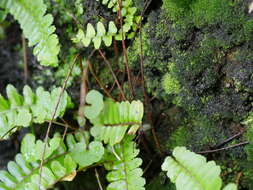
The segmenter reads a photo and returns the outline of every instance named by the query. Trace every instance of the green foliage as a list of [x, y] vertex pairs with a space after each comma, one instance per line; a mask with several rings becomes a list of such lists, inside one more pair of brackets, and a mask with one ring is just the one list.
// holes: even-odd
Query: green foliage
[[[103, 104], [99, 103], [100, 109], [96, 106], [98, 102], [101, 102], [102, 97], [97, 95], [98, 99], [92, 98], [94, 99], [89, 99], [91, 106], [88, 112], [86, 110], [85, 114], [89, 119], [94, 126], [91, 129], [91, 133], [95, 138], [110, 144], [111, 145], [117, 144], [122, 140], [128, 130], [128, 134], [135, 134], [139, 128], [142, 122], [143, 112], [143, 106], [142, 102], [138, 101], [132, 101], [131, 103], [127, 101], [125, 102], [115, 102], [110, 99], [106, 100]], [[95, 117], [90, 117], [89, 114], [94, 113]], [[89, 98], [89, 94], [86, 96]], [[101, 109], [102, 107], [103, 105], [103, 109]], [[93, 112], [97, 111], [97, 113]]]
[[253, 161], [253, 148], [252, 150], [253, 144], [253, 112], [251, 112], [247, 118], [244, 122], [244, 123], [247, 127], [247, 132], [246, 136], [249, 143], [250, 144], [246, 146], [247, 159], [251, 162]]
[[178, 94], [180, 91], [181, 87], [179, 82], [175, 77], [174, 75], [173, 77], [173, 72], [175, 72], [174, 69], [175, 69], [175, 65], [174, 63], [170, 63], [169, 65], [169, 69], [168, 73], [164, 76], [163, 82], [163, 86], [166, 92], [166, 93], [171, 94]]
[[143, 163], [141, 159], [135, 157], [139, 154], [139, 150], [135, 149], [136, 144], [132, 141], [132, 137], [128, 136], [122, 141], [122, 142], [114, 146], [115, 150], [110, 147], [109, 146], [109, 151], [111, 154], [111, 156], [116, 154], [117, 158], [116, 159], [114, 155], [114, 161], [110, 162], [107, 164], [105, 164], [105, 168], [110, 171], [107, 175], [106, 177], [110, 184], [107, 186], [107, 190], [144, 190], [145, 180], [145, 179], [141, 177], [143, 173], [142, 169], [138, 167]]
[[91, 120], [97, 118], [100, 113], [103, 109], [104, 108], [103, 95], [97, 91], [95, 90], [90, 90], [86, 97], [86, 101], [88, 104], [92, 104], [89, 106], [85, 106], [85, 108], [84, 112], [86, 117]]
[[249, 143], [245, 148], [245, 151], [247, 155], [247, 159], [248, 163], [247, 164], [245, 173], [245, 177], [249, 184], [249, 186], [251, 189], [253, 184], [252, 183], [253, 179], [252, 175], [253, 169], [252, 165], [253, 161], [253, 112], [250, 112], [249, 116], [246, 118], [243, 124], [245, 124], [247, 128], [246, 138]]
[[7, 11], [13, 15], [15, 19], [19, 22], [23, 31], [24, 35], [29, 41], [29, 46], [35, 46], [34, 53], [37, 57], [39, 62], [43, 65], [48, 66], [57, 66], [58, 60], [58, 54], [60, 49], [59, 44], [58, 38], [56, 34], [53, 34], [55, 30], [55, 26], [52, 26], [53, 19], [52, 15], [46, 14], [46, 6], [43, 2], [43, 0], [1, 0], [0, 7], [7, 9]]
[[[219, 176], [221, 171], [220, 167], [216, 165], [214, 161], [207, 162], [205, 157], [191, 152], [184, 147], [176, 147], [173, 151], [173, 155], [171, 158], [170, 156], [166, 158], [162, 166], [162, 170], [167, 172], [168, 177], [170, 178], [172, 182], [176, 184], [177, 190], [220, 190], [222, 185], [222, 181]], [[237, 189], [235, 184], [230, 184], [222, 190], [235, 190]]]
[[[137, 9], [134, 5], [132, 0], [122, 0], [122, 4], [121, 15], [123, 19], [123, 32], [124, 34], [130, 31], [130, 30], [135, 31], [136, 31], [137, 27], [137, 23], [138, 24], [140, 20], [140, 16], [136, 16]], [[113, 12], [118, 12], [119, 10], [119, 4], [118, 0], [96, 0], [98, 1], [102, 1], [102, 4], [109, 6], [107, 7], [113, 10]], [[115, 37], [116, 40], [122, 40], [122, 29], [120, 29], [118, 33]], [[134, 33], [130, 33], [132, 34], [128, 34], [127, 36], [129, 39], [132, 38]]]
[[[50, 140], [46, 150], [46, 158], [42, 168], [41, 189], [47, 189], [51, 187], [56, 183], [60, 181], [71, 181], [75, 176], [77, 171], [85, 168], [99, 161], [102, 157], [104, 153], [104, 149], [102, 143], [94, 141], [89, 144], [89, 137], [86, 132], [78, 132], [73, 135], [71, 134], [67, 135], [66, 144], [57, 134]], [[0, 170], [0, 190], [7, 190], [14, 189], [17, 190], [38, 190], [41, 154], [42, 154], [45, 145], [39, 140], [35, 142], [35, 137], [31, 134], [27, 134], [22, 141], [21, 153], [16, 155], [15, 160], [8, 163], [8, 171]]]
[[[60, 88], [53, 89], [51, 93], [46, 91], [41, 87], [37, 88], [36, 93], [33, 93], [29, 86], [25, 86], [23, 90], [23, 95], [22, 97], [12, 85], [8, 85], [6, 89], [8, 99], [7, 100], [0, 94], [0, 137], [7, 138], [12, 133], [16, 131], [18, 127], [28, 127], [32, 123], [42, 123], [52, 118], [61, 90]], [[66, 109], [72, 106], [70, 99], [66, 92], [64, 92], [55, 115], [55, 118], [62, 117]]]
[[189, 6], [190, 2], [192, 2], [192, 0], [191, 1], [187, 0], [163, 0], [163, 7], [166, 11], [167, 14], [169, 14], [170, 19], [174, 20], [178, 20], [179, 19], [188, 12], [190, 7]]
[[99, 49], [101, 45], [102, 39], [107, 47], [111, 46], [112, 42], [112, 37], [116, 35], [117, 31], [117, 27], [115, 26], [114, 22], [110, 21], [109, 24], [108, 28], [108, 32], [106, 32], [106, 30], [103, 24], [104, 23], [98, 22], [97, 25], [97, 33], [92, 25], [93, 24], [88, 23], [87, 26], [87, 30], [85, 35], [82, 29], [79, 29], [77, 34], [75, 38], [73, 38], [73, 41], [76, 43], [82, 42], [85, 47], [87, 47], [89, 46], [91, 42], [93, 42], [95, 49]]
[[171, 20], [175, 21], [182, 24], [183, 22], [187, 22], [188, 25], [191, 22], [195, 23], [196, 27], [200, 27], [206, 24], [213, 24], [222, 19], [226, 19], [231, 13], [229, 12], [230, 8], [230, 4], [229, 1], [225, 0], [224, 1], [216, 0], [211, 1], [209, 0], [195, 0], [197, 1], [189, 0], [164, 0], [163, 3], [163, 9], [167, 11], [166, 12]]
[[[96, 30], [92, 24], [88, 23], [86, 29], [86, 33], [81, 29], [79, 28], [78, 32], [75, 38], [72, 39], [74, 43], [77, 43], [82, 42], [82, 43], [85, 47], [89, 46], [91, 42], [93, 42], [95, 49], [99, 49], [101, 45], [102, 41], [103, 41], [106, 47], [110, 47], [112, 43], [112, 39], [118, 40], [122, 40], [122, 31], [123, 29], [123, 34], [124, 38], [126, 38], [131, 39], [134, 35], [134, 31], [138, 30], [137, 29], [137, 25], [139, 22], [141, 17], [135, 15], [137, 11], [137, 8], [133, 6], [133, 4], [132, 0], [123, 0], [122, 3], [122, 8], [121, 12], [123, 20], [123, 28], [118, 30], [114, 22], [110, 21], [108, 25], [108, 31], [106, 31], [106, 29], [105, 25], [101, 22], [97, 22], [96, 26]], [[103, 0], [102, 3], [103, 4], [108, 6], [108, 8], [112, 8], [113, 12], [115, 12], [119, 11], [119, 9], [118, 0]]]

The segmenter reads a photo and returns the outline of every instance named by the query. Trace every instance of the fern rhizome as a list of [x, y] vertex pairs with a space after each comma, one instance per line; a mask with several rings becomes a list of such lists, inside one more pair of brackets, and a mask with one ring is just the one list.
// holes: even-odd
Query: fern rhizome
[[[140, 137], [138, 131], [144, 132], [143, 118], [145, 114], [144, 105], [141, 100], [134, 100], [132, 97], [134, 93], [131, 88], [127, 89], [117, 78], [110, 63], [100, 49], [105, 48], [109, 55], [113, 52], [118, 52], [117, 45], [118, 41], [122, 42], [123, 50], [123, 61], [118, 59], [115, 61], [124, 63], [130, 81], [132, 76], [128, 66], [128, 52], [125, 48], [125, 40], [131, 41], [141, 29], [142, 16], [141, 12], [137, 7], [137, 1], [129, 0], [99, 0], [92, 2], [108, 10], [111, 19], [101, 18], [91, 22], [80, 23], [80, 19], [86, 9], [82, 0], [75, 0], [75, 6], [78, 10], [76, 15], [66, 13], [74, 18], [76, 25], [75, 30], [69, 29], [71, 38], [67, 41], [73, 43], [74, 50], [70, 48], [76, 55], [69, 57], [74, 57], [65, 81], [61, 88], [53, 86], [48, 91], [41, 87], [34, 89], [25, 84], [22, 94], [11, 84], [6, 87], [6, 95], [0, 95], [0, 140], [6, 140], [23, 128], [27, 128], [30, 132], [25, 134], [21, 142], [20, 151], [15, 157], [13, 161], [9, 161], [5, 170], [0, 170], [0, 190], [44, 190], [52, 188], [59, 182], [72, 181], [80, 171], [86, 171], [91, 168], [103, 167], [106, 180], [105, 185], [107, 190], [144, 190], [146, 182], [143, 176], [144, 172], [136, 140]], [[0, 0], [0, 7], [11, 15], [19, 23], [25, 38], [28, 40], [28, 45], [33, 48], [33, 53], [39, 63], [43, 66], [57, 67], [61, 61], [59, 38], [56, 31], [52, 14], [46, 12], [49, 1], [37, 0]], [[207, 161], [205, 157], [190, 151], [183, 147], [176, 147], [170, 156], [166, 157], [161, 167], [177, 190], [237, 190], [237, 185], [233, 183], [222, 184], [221, 169], [214, 161]], [[109, 67], [109, 70], [112, 74], [120, 93], [112, 96], [101, 80], [97, 78], [90, 62], [92, 56], [98, 50]], [[67, 84], [74, 86], [68, 79], [75, 69], [83, 73], [82, 80], [80, 104], [78, 110], [76, 102], [68, 91]], [[173, 77], [164, 78], [168, 81], [168, 91], [179, 94], [180, 85]], [[87, 82], [88, 70], [92, 73], [94, 78], [101, 88], [100, 90], [91, 90], [98, 89], [95, 85], [89, 91]], [[45, 139], [41, 140], [41, 135], [34, 129], [38, 125], [45, 126], [49, 123]], [[65, 126], [64, 133], [50, 131], [52, 123]], [[65, 8], [60, 1], [54, 0], [54, 3], [58, 5], [65, 15]], [[81, 55], [87, 50], [92, 49], [90, 55], [85, 60]], [[71, 118], [71, 124], [65, 122], [64, 117]], [[99, 190], [103, 189], [98, 177]], [[141, 83], [145, 92], [145, 83], [143, 79]], [[248, 125], [252, 125], [251, 118], [247, 120]], [[149, 100], [144, 98], [145, 106]], [[106, 97], [101, 93], [102, 88], [105, 93]], [[249, 139], [252, 134], [248, 132]], [[59, 69], [64, 67], [60, 64]], [[77, 66], [79, 59], [81, 63]], [[250, 148], [248, 153], [252, 154]], [[173, 79], [176, 84], [172, 84]], [[169, 74], [165, 76], [173, 76]]]

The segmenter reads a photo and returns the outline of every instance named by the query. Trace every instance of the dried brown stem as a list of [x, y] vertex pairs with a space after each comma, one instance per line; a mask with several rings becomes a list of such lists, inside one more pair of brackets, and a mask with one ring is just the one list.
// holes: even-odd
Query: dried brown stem
[[22, 49], [23, 55], [24, 71], [24, 83], [27, 84], [28, 77], [29, 73], [28, 70], [28, 66], [27, 51], [27, 47], [26, 40], [23, 34], [22, 37]]
[[237, 144], [222, 148], [218, 149], [204, 151], [196, 152], [199, 154], [204, 154], [213, 153], [221, 151], [226, 150], [237, 147], [249, 144], [249, 142], [247, 141], [243, 142]]
[[114, 100], [115, 100], [108, 91], [105, 87], [101, 80], [98, 78], [93, 70], [92, 65], [89, 60], [88, 65], [90, 72], [94, 78], [97, 82], [101, 89], [102, 88], [103, 89], [106, 95]]
[[125, 41], [125, 38], [123, 30], [123, 18], [121, 13], [122, 7], [122, 0], [118, 0], [119, 8], [118, 14], [119, 14], [121, 28], [122, 42], [123, 53], [125, 61], [126, 70], [127, 70], [128, 81], [130, 92], [132, 96], [133, 98], [134, 96], [134, 91], [132, 81], [131, 70], [129, 66], [128, 56], [127, 53]]
[[41, 160], [40, 164], [39, 173], [39, 189], [40, 189], [42, 177], [42, 168], [44, 161], [45, 157], [45, 153], [48, 142], [49, 135], [52, 125], [53, 121], [55, 118], [56, 113], [60, 103], [60, 101], [66, 88], [67, 84], [68, 81], [73, 69], [77, 59], [79, 55], [77, 55], [74, 60], [70, 67], [69, 71], [66, 78], [65, 79], [63, 86], [61, 90], [60, 95], [58, 98], [57, 103], [54, 110], [52, 117], [48, 125], [47, 131], [46, 134], [44, 141], [45, 145], [44, 146]]
[[87, 92], [88, 92], [87, 84], [88, 76], [88, 66], [90, 63], [89, 58], [87, 61], [87, 66], [83, 67], [82, 62], [80, 63], [81, 65], [82, 74], [81, 78], [80, 95], [80, 101], [78, 113], [79, 117], [84, 118], [84, 115], [83, 108], [85, 105]]
[[101, 56], [104, 60], [108, 66], [109, 69], [118, 87], [120, 92], [123, 99], [126, 100], [126, 98], [122, 88], [113, 70], [110, 63], [100, 49], [98, 50]]

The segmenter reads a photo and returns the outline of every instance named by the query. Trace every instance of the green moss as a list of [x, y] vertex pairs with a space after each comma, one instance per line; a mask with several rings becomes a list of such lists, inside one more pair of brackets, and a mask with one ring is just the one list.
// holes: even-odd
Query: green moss
[[166, 93], [171, 94], [178, 94], [180, 91], [180, 85], [179, 83], [171, 74], [167, 73], [164, 77], [163, 82], [163, 86], [166, 92]]
[[175, 72], [175, 63], [169, 63], [169, 72], [164, 76], [163, 81], [163, 87], [165, 90], [167, 94], [178, 94], [180, 91], [181, 87], [179, 82], [173, 75], [174, 70]]
[[163, 3], [163, 8], [172, 20], [178, 20], [178, 19], [183, 17], [188, 12], [189, 8], [189, 0], [164, 0]]
[[187, 137], [188, 137], [188, 132], [189, 132], [187, 128], [187, 126], [181, 126], [177, 128], [172, 134], [169, 138], [166, 144], [166, 148], [169, 150], [173, 150], [175, 147], [180, 146], [187, 146], [187, 144], [189, 140]]
[[166, 181], [167, 177], [164, 173], [160, 173], [158, 176], [153, 179], [152, 180], [149, 184], [146, 185], [146, 190], [159, 190], [157, 189], [162, 190], [176, 190], [176, 188], [174, 184], [167, 180]]
[[190, 6], [193, 21], [197, 27], [200, 27], [206, 24], [213, 24], [218, 22], [222, 20], [230, 15], [230, 1], [226, 0], [195, 0]]
[[222, 128], [219, 128], [215, 123], [201, 115], [196, 115], [193, 117], [188, 117], [184, 122], [184, 124], [179, 127], [174, 131], [173, 132], [167, 141], [166, 146], [167, 149], [170, 150], [177, 146], [186, 146], [193, 150], [197, 150], [198, 151], [203, 150], [208, 148], [220, 143], [218, 142], [223, 140], [221, 139], [226, 139], [226, 136]]
[[223, 19], [231, 14], [230, 11], [231, 2], [227, 0], [219, 1], [221, 0], [194, 0], [196, 1], [190, 0], [164, 0], [163, 3], [163, 8], [168, 16], [172, 21], [176, 21], [178, 23], [183, 24], [182, 20], [183, 18], [183, 21], [191, 22], [195, 24], [195, 26], [200, 27], [207, 24], [212, 24], [216, 23], [222, 19]]

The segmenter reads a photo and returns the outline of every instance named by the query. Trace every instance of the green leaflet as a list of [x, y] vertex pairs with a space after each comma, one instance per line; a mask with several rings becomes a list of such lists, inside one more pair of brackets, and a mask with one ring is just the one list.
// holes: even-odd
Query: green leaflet
[[[83, 132], [78, 132], [73, 135], [67, 135], [66, 145], [58, 135], [57, 135], [48, 142], [52, 146], [47, 147], [50, 153], [48, 155], [46, 151], [46, 157], [45, 161], [43, 165], [42, 172], [41, 189], [47, 189], [56, 183], [60, 181], [71, 181], [75, 176], [77, 170], [93, 164], [99, 161], [102, 157], [104, 153], [104, 149], [102, 143], [98, 144], [96, 142], [91, 142], [89, 146], [87, 133]], [[41, 157], [36, 161], [30, 158], [34, 156], [34, 150], [30, 149], [35, 147], [33, 146], [41, 143], [39, 141], [34, 141], [35, 137], [31, 134], [27, 134], [22, 143], [22, 148], [21, 146], [22, 153], [16, 155], [15, 160], [8, 163], [8, 171], [0, 170], [0, 189], [3, 190], [38, 190], [39, 176], [39, 169]], [[79, 159], [86, 160], [90, 160], [85, 166], [79, 164], [79, 160], [72, 156], [72, 154], [76, 153], [76, 147], [79, 143], [83, 143], [87, 141], [87, 145], [79, 148], [78, 152], [80, 153]], [[90, 151], [86, 147], [91, 146], [96, 143], [96, 147], [97, 153], [95, 150], [93, 153], [93, 157], [85, 153]], [[37, 153], [39, 152], [43, 152], [44, 146], [37, 146], [36, 149]], [[28, 147], [29, 140], [32, 140], [30, 147]], [[57, 142], [56, 144], [51, 142]]]
[[43, 0], [0, 0], [0, 7], [5, 8], [8, 12], [12, 14], [16, 20], [20, 23], [22, 29], [25, 37], [29, 39], [29, 46], [34, 46], [34, 55], [36, 55], [38, 60], [42, 65], [49, 66], [57, 66], [58, 62], [58, 55], [60, 50], [58, 38], [56, 34], [54, 34], [55, 28], [52, 24], [53, 23], [53, 19], [52, 15], [46, 13], [46, 6], [43, 2]]
[[[97, 162], [102, 158], [100, 157], [104, 154], [104, 150], [103, 145], [101, 142], [96, 141], [89, 143], [89, 146], [87, 146], [84, 142], [80, 143], [77, 143], [74, 147], [73, 151], [72, 151], [71, 155], [74, 159], [81, 167], [85, 167], [90, 165], [94, 163], [95, 162]], [[87, 151], [83, 151], [83, 149], [87, 149]], [[100, 156], [97, 155], [102, 155]], [[83, 159], [84, 158], [86, 159]]]
[[86, 102], [91, 105], [89, 106], [85, 106], [85, 108], [84, 113], [87, 118], [91, 120], [97, 117], [100, 113], [104, 106], [103, 97], [103, 95], [97, 91], [95, 90], [90, 90], [86, 97]]
[[[138, 167], [142, 164], [142, 159], [136, 157], [139, 153], [139, 151], [135, 147], [136, 144], [132, 141], [132, 137], [130, 136], [126, 136], [122, 142], [116, 145], [115, 146], [115, 151], [119, 158], [114, 157], [115, 152], [111, 149], [110, 148], [111, 157], [113, 157], [114, 161], [110, 162], [107, 163], [109, 164], [105, 164], [105, 168], [110, 171], [106, 176], [107, 180], [111, 183], [107, 186], [107, 190], [144, 190], [145, 180], [145, 179], [141, 177], [143, 173], [142, 169]], [[107, 160], [113, 159], [108, 156]]]
[[111, 46], [113, 37], [117, 32], [117, 28], [114, 23], [115, 22], [110, 21], [109, 24], [109, 28], [107, 33], [105, 27], [102, 22], [98, 22], [97, 24], [96, 29], [96, 32], [95, 29], [89, 22], [87, 25], [86, 34], [83, 33], [85, 32], [81, 29], [79, 29], [77, 34], [75, 38], [72, 39], [73, 42], [76, 43], [82, 42], [85, 47], [87, 47], [89, 46], [91, 42], [93, 42], [95, 49], [99, 49], [103, 40], [105, 44], [107, 47]]
[[[162, 171], [167, 171], [167, 175], [174, 184], [175, 182], [177, 190], [220, 190], [222, 185], [222, 181], [219, 175], [221, 171], [220, 167], [216, 165], [214, 161], [207, 162], [205, 157], [191, 152], [184, 147], [176, 147], [173, 151], [173, 157], [167, 157], [164, 162], [162, 166]], [[237, 190], [236, 185], [230, 184], [224, 189], [229, 190]]]
[[222, 189], [224, 190], [237, 190], [237, 186], [234, 184], [229, 184]]
[[[137, 8], [135, 7], [134, 6], [133, 0], [122, 0], [122, 6], [121, 13], [123, 20], [123, 30], [124, 36], [127, 35], [128, 40], [129, 39], [133, 38], [133, 34], [132, 36], [130, 32], [130, 34], [127, 34], [130, 31], [130, 30], [135, 31], [137, 30], [137, 24], [140, 22], [141, 16], [136, 16]], [[102, 1], [102, 4], [105, 5], [114, 12], [118, 12], [119, 10], [118, 0], [96, 0], [98, 1]], [[116, 36], [116, 31], [114, 36], [116, 40], [122, 40], [122, 29], [120, 29]]]
[[[114, 102], [113, 100], [109, 99], [104, 102], [103, 108], [101, 103], [102, 112], [98, 107], [100, 106], [95, 107], [95, 103], [100, 102], [102, 98], [101, 97], [96, 99], [93, 95], [93, 102], [92, 107], [89, 107], [89, 112], [86, 111], [85, 116], [95, 125], [91, 129], [91, 133], [96, 139], [101, 140], [112, 145], [119, 143], [123, 138], [127, 131], [130, 134], [135, 134], [142, 122], [143, 112], [143, 105], [141, 101], [132, 101], [131, 103], [127, 101], [119, 103], [120, 102]], [[94, 94], [94, 90], [87, 94], [87, 97], [91, 97], [90, 93]], [[92, 115], [96, 115], [96, 117], [91, 117]]]
[[[41, 87], [38, 88], [34, 94], [29, 86], [25, 86], [23, 89], [23, 95], [22, 97], [12, 85], [8, 85], [6, 89], [8, 98], [7, 100], [2, 96], [0, 94], [0, 137], [1, 139], [4, 135], [6, 140], [9, 136], [18, 129], [15, 127], [28, 127], [32, 122], [37, 123], [42, 123], [47, 120], [51, 120], [59, 97], [62, 89], [58, 88], [53, 89], [51, 93], [46, 91]], [[68, 107], [72, 106], [70, 99], [65, 91], [60, 101], [60, 103], [56, 112], [55, 118], [63, 116], [64, 112]]]
[[[134, 32], [135, 30], [136, 32], [138, 23], [140, 22], [141, 16], [136, 16], [137, 8], [133, 6], [133, 1], [131, 0], [123, 0], [122, 3], [122, 10], [121, 10], [123, 21], [123, 27], [124, 28], [119, 30], [118, 30], [114, 22], [110, 21], [108, 25], [108, 29], [107, 33], [104, 24], [100, 22], [97, 23], [96, 30], [95, 29], [89, 22], [87, 25], [86, 34], [84, 34], [83, 30], [79, 29], [77, 34], [75, 38], [72, 39], [74, 43], [77, 43], [82, 42], [85, 47], [89, 46], [91, 42], [93, 42], [95, 49], [99, 49], [102, 43], [103, 40], [105, 45], [105, 46], [109, 47], [112, 43], [112, 39], [114, 38], [116, 40], [121, 41], [122, 39], [122, 30], [123, 30], [123, 35], [125, 40], [126, 36], [129, 40], [130, 39], [134, 37]], [[118, 0], [102, 0], [102, 2], [102, 4], [107, 5], [108, 8], [112, 9], [113, 13], [114, 12], [120, 11], [119, 10]], [[97, 0], [97, 1], [101, 1], [101, 0]]]
[[[40, 151], [44, 149], [45, 143], [40, 140], [37, 140], [35, 143], [35, 136], [32, 134], [28, 134], [23, 138], [21, 148], [21, 152], [25, 159], [30, 162], [34, 162], [40, 160], [42, 157], [43, 151]], [[61, 138], [56, 135], [55, 136], [54, 138], [49, 140], [49, 145], [47, 145], [45, 154], [44, 158], [46, 159], [59, 147], [61, 142]]]

